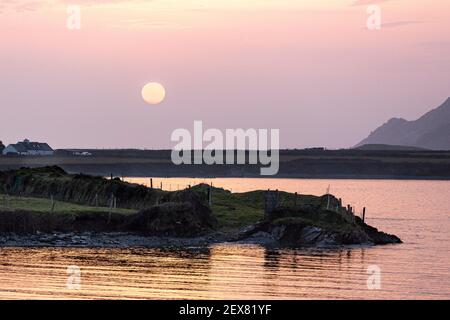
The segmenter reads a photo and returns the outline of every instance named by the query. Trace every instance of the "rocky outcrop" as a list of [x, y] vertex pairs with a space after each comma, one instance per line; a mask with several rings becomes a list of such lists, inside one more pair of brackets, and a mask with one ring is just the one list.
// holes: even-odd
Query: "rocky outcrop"
[[[366, 224], [358, 217], [354, 217], [351, 222], [341, 213], [328, 210], [316, 209], [315, 218], [311, 218], [310, 212], [306, 212], [299, 210], [295, 212], [285, 209], [277, 209], [278, 213], [274, 215], [271, 219], [264, 220], [241, 231], [234, 240], [246, 242], [253, 242], [291, 247], [314, 246], [359, 245], [361, 244], [374, 245], [396, 243], [401, 243], [401, 241], [397, 236], [378, 231], [377, 229]], [[277, 219], [277, 215], [283, 217]]]

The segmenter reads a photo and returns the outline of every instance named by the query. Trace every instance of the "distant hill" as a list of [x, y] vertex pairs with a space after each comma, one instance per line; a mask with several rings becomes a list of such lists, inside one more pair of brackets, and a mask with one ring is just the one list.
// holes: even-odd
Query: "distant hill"
[[441, 106], [427, 113], [420, 118], [414, 121], [410, 121], [400, 118], [393, 118], [375, 130], [365, 139], [355, 146], [360, 147], [364, 145], [374, 145], [379, 144], [415, 147], [436, 150], [450, 150], [450, 98], [448, 98]]
[[373, 151], [424, 151], [429, 149], [410, 146], [391, 145], [383, 144], [367, 144], [354, 148], [358, 150]]

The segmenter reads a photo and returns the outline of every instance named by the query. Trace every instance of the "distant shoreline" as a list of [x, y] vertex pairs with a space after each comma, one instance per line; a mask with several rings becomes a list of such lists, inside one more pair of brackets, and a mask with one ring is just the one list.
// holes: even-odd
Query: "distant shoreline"
[[[402, 181], [406, 180], [415, 181], [424, 181], [428, 180], [433, 181], [449, 181], [450, 177], [438, 177], [404, 176], [363, 176], [359, 175], [351, 176], [331, 175], [303, 176], [287, 175], [263, 176], [259, 175], [253, 176], [212, 176], [208, 175], [198, 176], [188, 176], [190, 175], [182, 176], [178, 175], [176, 176], [154, 175], [135, 175], [131, 176], [127, 175], [122, 177], [127, 178], [153, 178], [168, 179], [172, 178], [201, 179], [240, 179], [238, 178], [247, 179], [288, 179], [311, 180], [315, 179], [320, 180], [398, 180]], [[77, 173], [73, 172], [67, 171], [70, 173]]]
[[272, 176], [260, 176], [260, 165], [174, 165], [171, 160], [170, 150], [98, 150], [86, 149], [92, 156], [80, 156], [70, 155], [58, 150], [54, 156], [0, 156], [0, 171], [18, 169], [22, 167], [39, 167], [56, 165], [71, 173], [80, 173], [101, 176], [134, 177], [189, 178], [270, 178], [315, 179], [410, 180], [450, 180], [450, 151], [402, 151], [346, 150], [280, 150], [280, 157], [279, 174]]

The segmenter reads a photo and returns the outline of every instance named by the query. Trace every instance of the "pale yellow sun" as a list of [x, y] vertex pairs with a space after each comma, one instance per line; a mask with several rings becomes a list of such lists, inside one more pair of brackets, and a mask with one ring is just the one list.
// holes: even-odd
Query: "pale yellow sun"
[[148, 103], [153, 105], [161, 103], [164, 99], [166, 94], [165, 89], [160, 83], [154, 82], [150, 82], [145, 85], [142, 89], [141, 94], [142, 94], [142, 98]]

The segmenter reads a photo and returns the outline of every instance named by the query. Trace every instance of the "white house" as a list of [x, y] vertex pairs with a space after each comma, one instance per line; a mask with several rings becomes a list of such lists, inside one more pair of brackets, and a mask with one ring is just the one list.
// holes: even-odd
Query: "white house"
[[79, 156], [92, 156], [92, 153], [88, 152], [84, 151], [86, 152], [82, 152], [77, 151], [72, 153], [74, 154], [72, 155]]
[[26, 138], [23, 142], [19, 142], [15, 144], [11, 144], [6, 147], [3, 151], [4, 155], [12, 154], [19, 155], [29, 155], [27, 156], [36, 155], [42, 156], [49, 155], [53, 155], [54, 151], [47, 143], [31, 142]]

